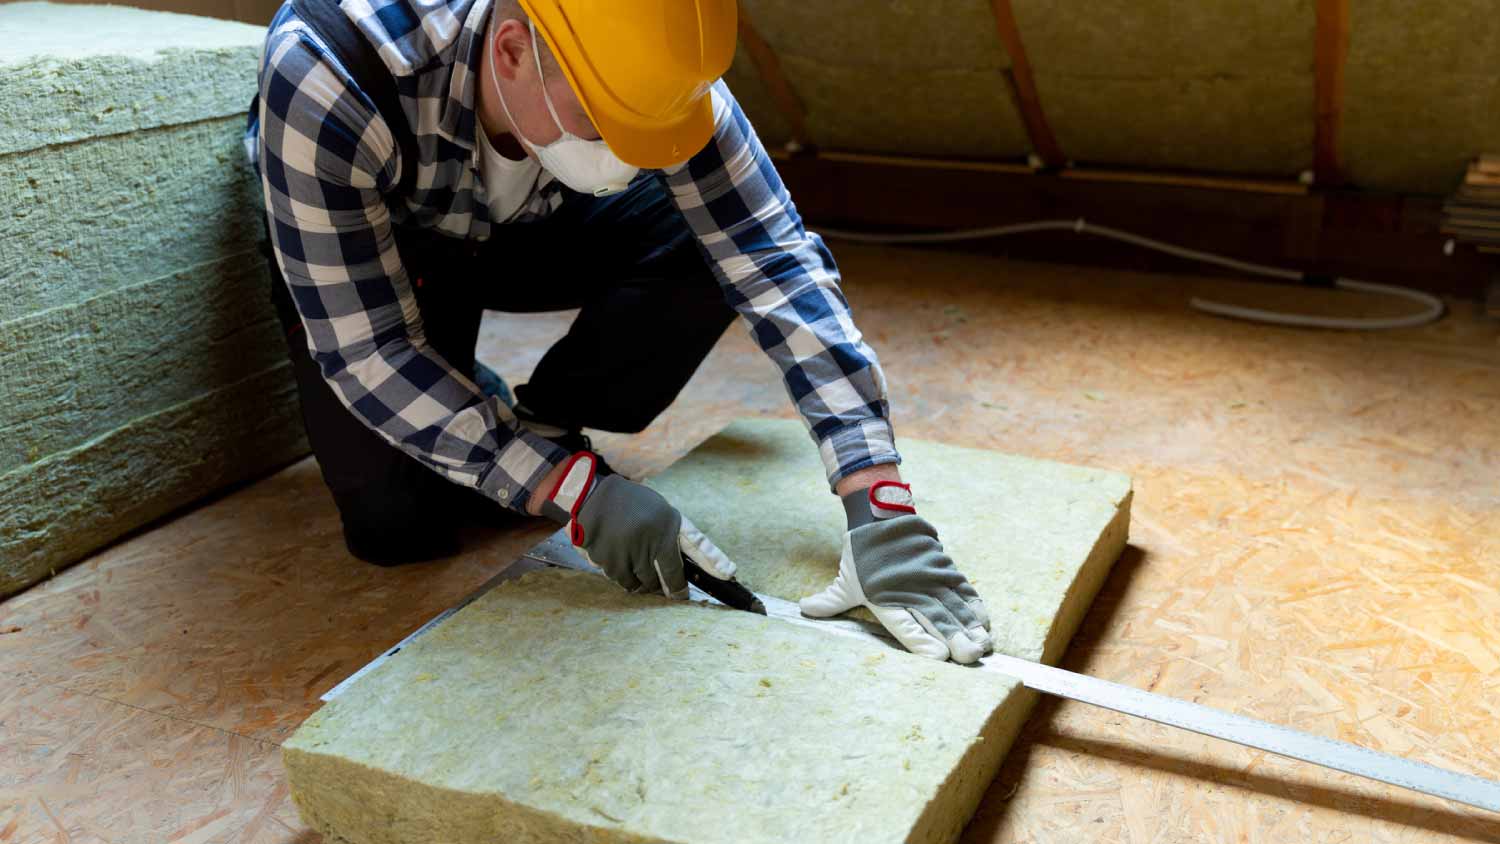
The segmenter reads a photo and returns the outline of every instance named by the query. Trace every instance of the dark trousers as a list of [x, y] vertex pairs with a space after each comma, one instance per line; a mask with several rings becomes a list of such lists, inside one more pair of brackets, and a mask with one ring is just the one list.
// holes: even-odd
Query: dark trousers
[[[638, 433], [670, 405], [735, 316], [686, 224], [655, 177], [641, 177], [624, 193], [602, 199], [571, 194], [558, 211], [541, 222], [497, 226], [488, 242], [467, 242], [421, 230], [397, 228], [395, 241], [407, 271], [430, 345], [460, 372], [471, 373], [483, 310], [526, 313], [581, 309], [566, 336], [551, 347], [515, 396], [537, 419], [559, 427]], [[310, 445], [341, 514], [351, 552], [370, 561], [395, 563], [442, 556], [457, 550], [456, 529], [467, 520], [494, 521], [500, 506], [451, 482], [381, 439], [342, 405], [308, 353], [301, 324], [275, 261], [270, 259], [272, 298], [286, 333]]]

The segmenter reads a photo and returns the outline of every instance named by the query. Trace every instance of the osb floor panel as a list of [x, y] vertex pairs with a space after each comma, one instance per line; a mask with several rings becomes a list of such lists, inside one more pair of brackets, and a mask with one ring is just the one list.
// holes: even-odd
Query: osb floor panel
[[[1500, 325], [1462, 303], [1438, 326], [1373, 336], [1299, 331], [1226, 323], [1186, 311], [1190, 292], [1250, 298], [1261, 286], [1042, 265], [951, 253], [839, 248], [850, 301], [889, 369], [899, 434], [1123, 470], [1135, 478], [1133, 540], [1069, 651], [1066, 667], [1500, 779], [1500, 335]], [[385, 571], [346, 558], [315, 465], [307, 461], [129, 540], [0, 605], [0, 842], [316, 842], [287, 801], [275, 748], [335, 682], [461, 596], [546, 532], [538, 527], [480, 536], [459, 559]], [[996, 780], [965, 842], [1375, 841], [1379, 842], [1500, 841], [1500, 818], [1069, 703], [1043, 702]], [[790, 414], [773, 368], [735, 328], [676, 406], [645, 435], [596, 440], [626, 472], [655, 473], [736, 416]], [[484, 330], [486, 357], [506, 375], [521, 378], [568, 321], [563, 316], [497, 317]]]

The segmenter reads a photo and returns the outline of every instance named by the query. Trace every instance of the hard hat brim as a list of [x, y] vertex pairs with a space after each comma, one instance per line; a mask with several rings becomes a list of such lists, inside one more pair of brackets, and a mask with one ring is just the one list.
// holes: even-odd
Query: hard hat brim
[[596, 128], [615, 155], [628, 164], [645, 169], [661, 169], [686, 162], [706, 146], [714, 133], [714, 123], [711, 93], [705, 92], [698, 102], [689, 108], [683, 119], [674, 125], [645, 129], [612, 119], [606, 110], [590, 108], [589, 104], [584, 104]]

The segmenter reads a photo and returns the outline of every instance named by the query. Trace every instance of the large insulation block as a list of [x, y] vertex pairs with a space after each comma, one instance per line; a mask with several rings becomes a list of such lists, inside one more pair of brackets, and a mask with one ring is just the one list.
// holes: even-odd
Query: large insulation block
[[194, 399], [139, 418], [77, 446], [0, 474], [0, 597], [12, 593], [135, 528], [246, 477], [271, 471], [306, 451], [297, 398], [287, 363], [283, 363]]
[[47, 310], [0, 325], [0, 405], [4, 414], [0, 427], [0, 475], [50, 454], [72, 448], [140, 418], [252, 375], [285, 360], [287, 350], [277, 321], [265, 304], [270, 286], [264, 263], [254, 256], [215, 262], [103, 294], [76, 304]]
[[68, 6], [36, 2], [0, 4], [0, 91], [4, 91], [5, 120], [0, 121], [0, 156], [45, 146], [164, 126], [177, 125], [244, 112], [253, 93], [259, 52], [265, 28], [207, 18], [137, 10], [119, 6]]
[[[292, 793], [305, 820], [333, 840], [352, 844], [519, 842], [943, 842], [956, 838], [1023, 723], [1035, 696], [1006, 677], [915, 657], [888, 645], [844, 640], [815, 629], [720, 608], [626, 594], [598, 575], [546, 570], [488, 592], [380, 665], [307, 721], [283, 748]], [[1054, 662], [1125, 542], [1131, 485], [1124, 475], [914, 441], [902, 443], [919, 501], [991, 605], [1000, 649]], [[844, 516], [825, 486], [814, 446], [795, 422], [750, 421], [726, 428], [653, 482], [739, 561], [742, 580], [753, 588], [791, 598], [824, 585], [835, 571]]]
[[1265, 0], [1253, 3], [1168, 0], [1100, 0], [1075, 9], [1044, 0], [1015, 0], [1013, 6], [1048, 121], [1068, 157], [1080, 162], [1213, 171], [1286, 177], [1306, 169], [1312, 160], [1314, 121], [1313, 45], [1316, 19], [1313, 0]]
[[998, 39], [989, 5], [981, 0], [827, 0], [815, 3], [774, 0], [743, 0], [744, 11], [780, 59], [786, 76], [806, 107], [810, 140], [826, 148], [933, 156], [996, 158], [1023, 156], [1030, 149], [1025, 130], [1011, 97], [1005, 75], [1010, 61]]
[[998, 766], [1020, 687], [1007, 677], [945, 664], [746, 613], [627, 594], [601, 576], [545, 570], [498, 587], [389, 660], [311, 717], [282, 747], [289, 783], [304, 821], [334, 841], [367, 844], [507, 842], [513, 844], [686, 842], [752, 844], [794, 841], [926, 844], [954, 840]]
[[1493, 1], [1467, 0], [1417, 6], [1397, 0], [1363, 0], [1350, 5], [1350, 42], [1346, 68], [1341, 149], [1349, 178], [1360, 187], [1430, 194], [1450, 194], [1462, 180], [1467, 162], [1480, 153], [1500, 151], [1500, 81], [1495, 58], [1500, 48], [1500, 24]]
[[[897, 444], [903, 457], [902, 476], [912, 487], [920, 513], [937, 527], [944, 546], [989, 604], [997, 649], [1019, 657], [1055, 662], [1127, 539], [1131, 485], [1129, 477], [1120, 473], [918, 440], [904, 440]], [[739, 565], [741, 579], [754, 590], [793, 600], [823, 589], [837, 573], [845, 521], [841, 504], [817, 481], [824, 468], [801, 423], [783, 420], [741, 420], [709, 439], [649, 483], [674, 503]]]
[[256, 180], [242, 152], [243, 114], [254, 92], [263, 27], [113, 6], [0, 3], [0, 220], [0, 433], [0, 596], [12, 592], [144, 523], [222, 487], [273, 468], [306, 452], [291, 381], [269, 300], [264, 261], [254, 249], [263, 227]]
[[[263, 234], [259, 187], [245, 159], [242, 137], [245, 118], [238, 116], [113, 136], [0, 157], [0, 277], [6, 280], [6, 295], [0, 299], [0, 322], [99, 295], [108, 289], [136, 284], [196, 265], [253, 251]], [[0, 27], [7, 6], [0, 5]]]

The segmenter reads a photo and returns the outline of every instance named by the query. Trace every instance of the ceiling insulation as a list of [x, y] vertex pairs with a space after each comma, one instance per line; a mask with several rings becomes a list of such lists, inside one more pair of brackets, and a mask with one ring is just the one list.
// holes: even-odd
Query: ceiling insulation
[[[864, 0], [829, 0], [813, 4], [771, 0], [742, 0], [742, 9], [779, 58], [785, 73], [806, 108], [810, 141], [828, 148], [940, 157], [1013, 158], [1027, 154], [1029, 146], [1022, 121], [1013, 103], [1005, 73], [1010, 62], [996, 35], [989, 5], [981, 0]], [[766, 112], [747, 107], [758, 124]]]
[[[1291, 179], [1313, 167], [1317, 140], [1315, 48], [1319, 0], [1273, 0], [1243, 4], [1224, 0], [1101, 0], [1086, 6], [1038, 0], [962, 0], [794, 3], [786, 0], [743, 0], [742, 10], [779, 59], [780, 68], [805, 107], [809, 140], [822, 148], [856, 152], [1014, 160], [1032, 151], [1009, 78], [1011, 60], [997, 32], [996, 15], [1013, 14], [1038, 92], [1041, 112], [1067, 159], [1075, 164]], [[1491, 2], [1472, 0], [1437, 6], [1368, 0], [1347, 6], [1349, 44], [1342, 89], [1334, 104], [1343, 118], [1328, 122], [1327, 148], [1337, 152], [1354, 187], [1445, 195], [1460, 181], [1466, 161], [1500, 146], [1500, 112], [1492, 107], [1500, 81], [1493, 69], [1500, 33]], [[751, 62], [743, 54], [728, 79], [769, 142], [782, 143], [790, 130]], [[1335, 8], [1328, 18], [1345, 21], [1345, 9]]]

